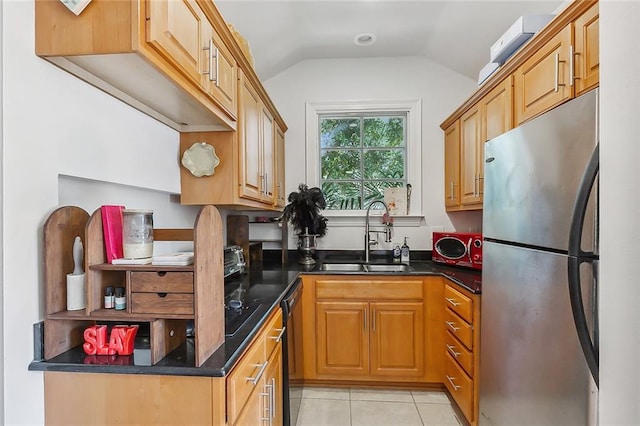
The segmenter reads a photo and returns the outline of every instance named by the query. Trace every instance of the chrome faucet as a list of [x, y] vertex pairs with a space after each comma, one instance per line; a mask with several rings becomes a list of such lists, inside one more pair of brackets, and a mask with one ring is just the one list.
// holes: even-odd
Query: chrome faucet
[[[389, 243], [392, 242], [391, 231], [390, 216], [389, 212], [388, 207], [384, 202], [379, 200], [375, 200], [369, 204], [366, 211], [365, 224], [365, 263], [369, 263], [370, 257], [370, 249], [372, 245], [378, 245], [377, 236], [376, 240], [372, 241], [370, 237], [370, 233], [374, 233], [378, 234], [385, 233], [385, 242]], [[370, 231], [369, 214], [371, 207], [378, 203], [383, 205], [385, 209], [388, 222], [384, 222], [385, 231]]]

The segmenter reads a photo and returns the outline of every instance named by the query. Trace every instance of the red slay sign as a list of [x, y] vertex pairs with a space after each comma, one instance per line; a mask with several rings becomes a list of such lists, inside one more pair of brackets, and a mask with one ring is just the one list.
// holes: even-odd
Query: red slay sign
[[133, 352], [135, 338], [139, 325], [130, 326], [120, 325], [113, 326], [108, 343], [107, 341], [107, 325], [94, 325], [84, 330], [84, 339], [83, 350], [88, 355], [131, 355]]

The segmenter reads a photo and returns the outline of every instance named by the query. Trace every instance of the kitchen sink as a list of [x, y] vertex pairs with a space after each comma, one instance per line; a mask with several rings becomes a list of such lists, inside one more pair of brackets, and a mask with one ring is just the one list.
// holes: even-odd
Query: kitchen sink
[[408, 272], [412, 270], [411, 266], [404, 264], [363, 264], [364, 268], [366, 272]]
[[354, 272], [377, 273], [409, 272], [413, 270], [409, 265], [403, 264], [382, 264], [370, 263], [366, 264], [356, 263], [323, 263], [320, 268], [322, 271], [345, 272]]
[[364, 264], [354, 263], [322, 263], [321, 270], [325, 271], [348, 272], [359, 272], [364, 271]]

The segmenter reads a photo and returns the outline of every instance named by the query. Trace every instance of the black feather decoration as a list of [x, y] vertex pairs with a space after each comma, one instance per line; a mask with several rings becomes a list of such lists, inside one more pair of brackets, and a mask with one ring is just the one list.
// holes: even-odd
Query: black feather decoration
[[326, 207], [326, 202], [322, 190], [317, 187], [310, 188], [305, 184], [301, 183], [298, 187], [298, 191], [291, 192], [288, 197], [289, 204], [283, 210], [281, 218], [286, 221], [292, 224], [294, 229], [298, 234], [302, 234], [306, 232], [322, 237], [327, 233], [327, 219], [319, 212]]

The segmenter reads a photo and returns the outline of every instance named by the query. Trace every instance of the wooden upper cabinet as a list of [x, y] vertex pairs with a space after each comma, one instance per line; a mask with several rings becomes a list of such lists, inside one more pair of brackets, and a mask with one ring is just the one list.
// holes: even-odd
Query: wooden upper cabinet
[[575, 52], [574, 50], [575, 76], [575, 88], [576, 96], [599, 85], [599, 7], [597, 2], [585, 13], [576, 20], [574, 24]]
[[444, 182], [445, 205], [448, 209], [460, 206], [460, 121], [456, 120], [450, 127], [445, 130], [444, 151], [444, 155], [445, 161], [444, 168], [445, 184]]
[[261, 200], [266, 203], [275, 204], [275, 187], [276, 183], [275, 164], [275, 124], [273, 116], [266, 105], [261, 105], [261, 125], [262, 129], [261, 136], [261, 169], [262, 189]]
[[563, 102], [573, 96], [571, 77], [569, 73], [571, 59], [572, 33], [572, 24], [569, 24], [550, 40], [519, 67], [515, 74], [515, 113], [516, 123], [519, 124], [546, 111]]
[[233, 117], [237, 117], [237, 95], [238, 73], [237, 63], [231, 52], [224, 43], [221, 38], [212, 26], [206, 23], [204, 31], [202, 54], [202, 84], [205, 90], [225, 108]]
[[285, 191], [285, 137], [283, 132], [279, 125], [276, 124], [275, 129], [275, 139], [274, 143], [275, 149], [275, 204], [276, 208], [283, 208], [287, 201], [287, 195]]
[[241, 73], [239, 93], [240, 111], [240, 125], [238, 131], [240, 162], [240, 197], [252, 199], [260, 201], [262, 197], [261, 156], [261, 118], [262, 108], [259, 96], [249, 81], [243, 78], [243, 74]]
[[481, 127], [482, 124], [480, 104], [476, 104], [460, 118], [461, 160], [461, 203], [464, 205], [474, 205], [482, 203], [482, 191], [480, 186], [482, 177], [483, 146], [484, 142], [482, 138]]
[[513, 127], [513, 76], [509, 76], [499, 85], [486, 95], [480, 101], [483, 114], [483, 138], [485, 142], [498, 136], [512, 129]]
[[201, 47], [203, 43], [203, 30], [205, 19], [202, 11], [194, 0], [177, 0], [173, 1], [165, 0], [147, 1], [148, 13], [149, 18], [147, 28], [147, 41], [169, 61], [183, 72], [193, 83], [200, 84], [202, 71], [201, 62]]

